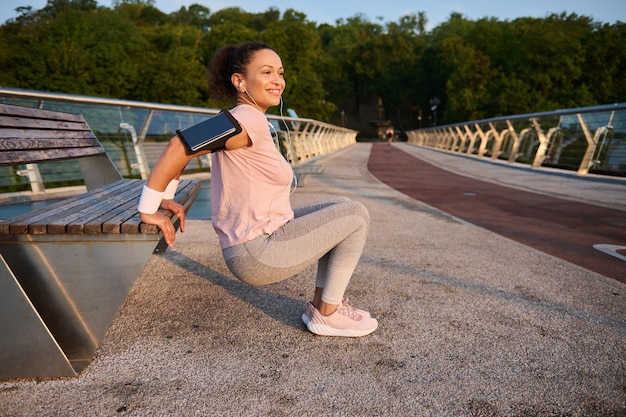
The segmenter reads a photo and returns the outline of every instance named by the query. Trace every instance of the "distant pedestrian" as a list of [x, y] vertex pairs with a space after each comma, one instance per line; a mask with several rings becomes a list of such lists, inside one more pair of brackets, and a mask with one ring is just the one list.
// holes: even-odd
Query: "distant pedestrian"
[[[281, 104], [285, 84], [283, 64], [278, 54], [265, 43], [249, 42], [241, 45], [224, 46], [217, 51], [210, 64], [210, 92], [218, 97], [231, 100], [235, 105], [231, 112], [242, 128], [242, 132], [226, 141], [226, 150], [212, 153], [211, 192], [213, 226], [218, 235], [224, 258], [231, 272], [239, 279], [252, 285], [266, 285], [284, 280], [317, 263], [316, 283], [312, 300], [306, 306], [301, 318], [311, 332], [319, 335], [356, 337], [371, 334], [379, 324], [368, 312], [352, 307], [344, 294], [365, 245], [369, 226], [369, 213], [363, 204], [344, 197], [332, 197], [295, 209], [290, 205], [290, 190], [294, 177], [291, 167], [275, 146], [265, 113], [269, 107]], [[180, 174], [189, 161], [200, 154], [187, 154], [180, 139], [174, 136], [151, 173], [141, 198], [139, 209], [143, 222], [158, 225], [170, 247], [174, 242], [175, 230], [169, 218], [158, 212], [159, 207], [170, 210], [180, 217], [181, 232], [185, 230], [183, 207], [171, 200]]]
[[395, 131], [393, 127], [394, 126], [388, 126], [386, 130], [385, 131], [385, 136], [389, 145], [391, 145], [392, 142], [395, 135]]

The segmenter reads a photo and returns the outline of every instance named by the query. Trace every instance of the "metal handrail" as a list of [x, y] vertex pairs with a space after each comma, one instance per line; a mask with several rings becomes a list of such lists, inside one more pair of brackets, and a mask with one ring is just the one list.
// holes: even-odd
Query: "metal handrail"
[[[220, 109], [115, 99], [11, 88], [0, 87], [0, 102], [82, 114], [105, 147], [109, 155], [124, 177], [146, 178], [170, 138], [175, 134], [175, 130], [198, 122], [207, 115], [216, 115]], [[317, 156], [332, 152], [355, 143], [359, 132], [312, 119], [268, 114], [267, 117], [272, 124], [272, 131], [277, 147], [292, 165], [297, 165]], [[210, 160], [206, 155], [195, 159], [186, 167], [186, 172], [194, 172], [198, 170], [210, 170]], [[7, 177], [15, 184], [24, 184], [15, 171], [5, 172], [0, 168], [0, 193], [3, 188], [3, 178]], [[32, 179], [39, 174], [37, 165], [29, 167]], [[55, 170], [58, 177], [61, 170]]]
[[[21, 89], [4, 87], [0, 87], [0, 97], [27, 98], [39, 100], [48, 100], [58, 102], [67, 102], [87, 104], [97, 104], [122, 107], [147, 109], [148, 110], [159, 110], [188, 113], [208, 114], [213, 115], [219, 113], [220, 109], [158, 103], [127, 100], [89, 96]], [[312, 123], [318, 126], [328, 127], [342, 131], [348, 131], [354, 133], [359, 133], [353, 130], [308, 118], [304, 118], [267, 114], [266, 116], [271, 120], [282, 120], [290, 122], [299, 122]]]
[[409, 143], [493, 159], [503, 159], [511, 163], [521, 162], [529, 164], [533, 167], [548, 166], [576, 171], [580, 175], [585, 175], [590, 172], [607, 175], [626, 176], [626, 103], [612, 104], [498, 117], [431, 127], [407, 132]]
[[419, 130], [429, 130], [447, 127], [462, 126], [476, 123], [481, 124], [511, 120], [518, 120], [536, 118], [555, 117], [565, 115], [570, 115], [592, 113], [623, 110], [626, 110], [626, 102], [622, 103], [618, 103], [585, 107], [532, 113], [514, 115], [502, 116], [466, 122], [462, 122], [425, 128]]

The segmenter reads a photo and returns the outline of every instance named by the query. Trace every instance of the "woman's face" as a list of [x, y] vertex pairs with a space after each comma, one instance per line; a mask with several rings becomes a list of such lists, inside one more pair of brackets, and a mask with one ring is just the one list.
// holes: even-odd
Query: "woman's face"
[[254, 53], [251, 60], [246, 69], [246, 73], [243, 77], [242, 85], [240, 89], [239, 98], [250, 104], [258, 106], [263, 113], [271, 106], [276, 106], [280, 104], [280, 98], [285, 88], [284, 71], [281, 60], [277, 53], [270, 49], [261, 49]]

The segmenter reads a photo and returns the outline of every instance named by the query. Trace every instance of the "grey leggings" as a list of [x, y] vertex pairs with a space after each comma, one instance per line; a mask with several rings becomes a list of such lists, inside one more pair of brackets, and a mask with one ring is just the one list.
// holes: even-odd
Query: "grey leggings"
[[268, 236], [260, 236], [250, 241], [223, 250], [224, 259], [232, 273], [241, 280], [255, 286], [266, 285], [284, 280], [302, 271], [317, 261], [316, 287], [323, 288], [322, 301], [331, 304], [340, 304], [345, 291], [362, 252], [367, 236], [370, 218], [367, 209], [360, 203], [344, 197], [336, 197], [319, 201], [294, 210], [295, 218]]

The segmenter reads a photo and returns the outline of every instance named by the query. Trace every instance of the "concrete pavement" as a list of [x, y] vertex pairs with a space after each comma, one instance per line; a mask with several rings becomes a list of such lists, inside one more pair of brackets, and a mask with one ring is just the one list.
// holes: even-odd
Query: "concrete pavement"
[[[327, 338], [309, 334], [299, 318], [306, 302], [311, 296], [315, 279], [313, 268], [279, 284], [256, 289], [234, 279], [225, 265], [209, 220], [189, 220], [185, 234], [179, 234], [174, 250], [151, 258], [90, 365], [75, 379], [1, 381], [0, 385], [0, 416], [483, 416], [626, 416], [626, 285], [464, 222], [392, 189], [373, 178], [366, 168], [371, 144], [362, 143], [299, 167], [299, 188], [293, 196], [294, 206], [329, 195], [347, 195], [367, 205], [372, 221], [368, 242], [347, 293], [355, 306], [369, 310], [380, 322], [380, 329], [364, 338]], [[513, 187], [534, 187], [539, 191], [625, 209], [623, 186], [617, 181], [578, 185], [576, 177], [552, 175], [549, 180], [531, 180], [541, 173], [520, 170], [520, 175], [531, 175], [529, 180]], [[483, 175], [493, 169], [512, 169], [400, 143], [394, 144], [420, 157], [471, 175]]]

